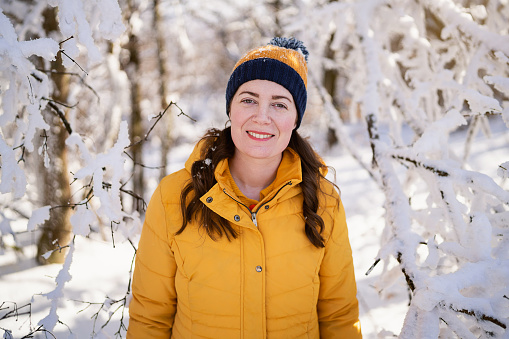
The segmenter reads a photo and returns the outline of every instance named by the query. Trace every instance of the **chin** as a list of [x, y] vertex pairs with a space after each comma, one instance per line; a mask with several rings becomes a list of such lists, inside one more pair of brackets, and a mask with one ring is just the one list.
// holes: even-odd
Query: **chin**
[[253, 158], [260, 159], [268, 159], [280, 156], [283, 153], [284, 149], [278, 150], [280, 149], [275, 149], [271, 148], [273, 149], [255, 149], [249, 150], [245, 153], [249, 156]]

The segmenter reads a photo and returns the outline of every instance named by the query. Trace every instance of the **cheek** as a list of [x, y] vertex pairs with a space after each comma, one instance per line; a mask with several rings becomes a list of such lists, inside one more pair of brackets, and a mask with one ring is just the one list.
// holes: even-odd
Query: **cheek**
[[230, 111], [230, 118], [231, 134], [233, 143], [238, 147], [239, 143], [241, 140], [242, 132], [242, 128], [245, 122], [241, 115], [237, 113], [237, 115], [234, 111]]
[[293, 118], [293, 117], [289, 117], [279, 121], [279, 129], [282, 134], [285, 133], [291, 133], [295, 127], [296, 125], [296, 119]]
[[242, 116], [233, 112], [230, 115], [230, 122], [232, 133], [232, 134], [237, 133], [235, 134], [240, 133], [240, 131], [245, 122], [245, 119], [242, 118]]
[[248, 116], [241, 111], [236, 110], [234, 107], [232, 107], [229, 117], [232, 124], [238, 125], [242, 125], [247, 120]]

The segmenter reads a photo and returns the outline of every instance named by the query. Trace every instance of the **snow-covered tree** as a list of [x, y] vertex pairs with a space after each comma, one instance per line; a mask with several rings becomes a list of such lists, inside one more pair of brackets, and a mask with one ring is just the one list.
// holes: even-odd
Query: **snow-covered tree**
[[[396, 280], [405, 278], [410, 291], [411, 301], [400, 338], [424, 338], [451, 337], [468, 338], [502, 336], [509, 324], [509, 287], [509, 256], [508, 237], [509, 194], [507, 187], [507, 159], [500, 159], [499, 178], [477, 172], [469, 163], [469, 151], [479, 133], [490, 134], [489, 120], [500, 115], [509, 128], [509, 5], [503, 1], [475, 2], [443, 0], [415, 1], [352, 1], [323, 3], [319, 6], [302, 1], [298, 15], [288, 18], [283, 27], [313, 44], [312, 75], [317, 92], [337, 139], [362, 163], [385, 194], [386, 224], [382, 246], [376, 261], [384, 261], [379, 290]], [[340, 112], [350, 121], [364, 122], [373, 154], [371, 164], [364, 163], [339, 116]], [[324, 87], [323, 76], [331, 69], [338, 74], [334, 84], [338, 89], [331, 98], [331, 91]], [[452, 147], [450, 140], [456, 138], [455, 131], [468, 128], [462, 148]]]
[[[76, 101], [82, 89], [95, 95], [93, 87], [86, 86], [87, 70], [96, 70], [105, 58], [103, 40], [116, 40], [124, 31], [119, 4], [113, 0], [90, 3], [79, 1], [55, 1], [4, 1], [0, 13], [0, 86], [1, 90], [0, 129], [0, 152], [1, 172], [0, 191], [2, 195], [2, 235], [14, 232], [11, 226], [12, 211], [28, 209], [27, 231], [33, 231], [49, 219], [52, 211], [59, 210], [73, 211], [70, 220], [73, 236], [87, 236], [92, 228], [104, 222], [127, 232], [133, 228], [139, 231], [140, 222], [137, 214], [126, 213], [121, 206], [120, 193], [125, 175], [124, 164], [126, 160], [124, 150], [130, 143], [127, 134], [127, 124], [118, 122], [114, 134], [115, 144], [105, 149], [99, 144], [92, 144], [83, 125], [78, 127], [79, 109], [68, 110]], [[69, 229], [65, 237], [61, 234], [52, 240], [53, 247], [41, 255], [47, 260], [52, 254], [69, 251], [60, 274], [56, 277], [57, 289], [45, 295], [52, 303], [47, 316], [39, 322], [41, 330], [52, 331], [58, 320], [57, 308], [65, 285], [70, 279], [69, 271], [74, 245]], [[33, 163], [24, 159], [36, 157], [38, 152], [44, 165], [58, 170], [73, 198], [58, 189], [44, 194], [64, 197], [64, 201], [43, 206], [37, 204], [45, 198], [33, 192], [42, 179]], [[65, 159], [56, 154], [68, 150], [77, 155], [67, 164]], [[75, 181], [74, 185], [62, 175], [72, 173]], [[54, 115], [58, 116], [59, 124], [52, 124], [56, 119], [48, 119]], [[58, 29], [48, 22], [52, 20], [58, 24]], [[73, 76], [80, 81], [69, 81]], [[54, 145], [50, 152], [47, 145]], [[46, 142], [48, 137], [52, 138], [51, 142]], [[39, 135], [44, 136], [41, 143]]]

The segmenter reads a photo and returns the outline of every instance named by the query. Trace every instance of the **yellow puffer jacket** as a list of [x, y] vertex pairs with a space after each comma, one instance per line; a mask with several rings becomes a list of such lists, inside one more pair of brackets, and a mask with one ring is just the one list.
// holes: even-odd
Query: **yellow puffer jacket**
[[183, 169], [164, 178], [153, 195], [148, 208], [137, 254], [132, 289], [128, 338], [343, 338], [350, 339], [361, 338], [353, 265], [343, 207], [332, 185], [324, 182], [324, 188], [335, 197], [323, 196], [320, 213], [326, 225], [323, 235], [327, 245], [320, 249], [313, 246], [305, 235], [302, 213], [301, 169], [299, 156], [291, 149], [285, 150], [275, 181], [261, 193], [262, 199], [253, 209], [253, 215], [242, 203], [248, 201], [235, 185], [228, 168], [228, 160], [221, 161], [214, 172], [218, 183], [200, 199], [209, 208], [230, 222], [240, 236], [230, 241], [224, 236], [214, 241], [195, 223], [190, 223], [182, 234], [174, 235], [182, 223], [180, 207], [180, 192], [190, 178], [191, 164], [199, 158], [200, 150], [197, 146]]

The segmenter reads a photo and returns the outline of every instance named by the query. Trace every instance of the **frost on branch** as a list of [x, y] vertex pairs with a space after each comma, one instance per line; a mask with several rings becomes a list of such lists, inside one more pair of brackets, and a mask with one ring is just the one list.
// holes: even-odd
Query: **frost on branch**
[[18, 164], [13, 150], [6, 144], [1, 135], [0, 136], [0, 161], [2, 172], [1, 170], [0, 183], [0, 193], [4, 194], [7, 193], [13, 193], [14, 198], [17, 199], [21, 198], [25, 193], [27, 183], [25, 174]]
[[[125, 29], [123, 24], [119, 6], [117, 1], [113, 0], [86, 2], [79, 0], [75, 1], [58, 0], [50, 2], [50, 5], [58, 7], [58, 11], [59, 27], [64, 37], [76, 37], [65, 42], [62, 47], [70, 58], [64, 60], [64, 66], [68, 67], [72, 66], [73, 60], [78, 57], [80, 53], [79, 46], [86, 48], [86, 54], [91, 65], [98, 63], [102, 60], [102, 56], [94, 40], [93, 31], [98, 32], [98, 37], [112, 40], [120, 36]], [[99, 22], [95, 21], [93, 15], [91, 19], [87, 18], [87, 13], [100, 13]]]
[[[0, 9], [0, 86], [2, 96], [0, 110], [0, 153], [2, 168], [2, 175], [0, 185], [0, 193], [13, 192], [15, 199], [19, 199], [25, 194], [26, 182], [24, 171], [18, 162], [14, 149], [22, 144], [27, 151], [32, 152], [34, 148], [33, 141], [37, 129], [45, 129], [50, 128], [42, 117], [41, 110], [46, 105], [40, 100], [49, 93], [49, 84], [47, 76], [36, 70], [34, 66], [28, 59], [31, 55], [37, 55], [50, 61], [54, 59], [58, 49], [58, 44], [50, 39], [37, 39], [18, 43], [17, 35], [12, 24]], [[18, 111], [26, 108], [26, 113], [17, 119]]]
[[[75, 234], [80, 234], [84, 235], [88, 234], [87, 226], [94, 224], [95, 213], [101, 218], [109, 222], [118, 224], [123, 222], [124, 217], [128, 216], [123, 210], [120, 197], [122, 185], [122, 180], [124, 176], [124, 165], [126, 161], [124, 150], [130, 143], [128, 135], [127, 122], [121, 121], [118, 138], [115, 144], [112, 148], [101, 154], [94, 155], [89, 152], [81, 137], [74, 133], [67, 139], [66, 144], [70, 147], [76, 146], [80, 150], [83, 166], [74, 175], [75, 179], [81, 182], [91, 182], [91, 192], [93, 192], [93, 202], [90, 197], [86, 197], [77, 208], [76, 213], [71, 220]], [[94, 208], [95, 212], [93, 214], [90, 208]], [[135, 216], [129, 216], [129, 218], [138, 218]]]
[[50, 206], [45, 206], [43, 207], [38, 209], [34, 211], [33, 212], [31, 217], [28, 222], [27, 226], [27, 230], [29, 231], [33, 231], [36, 227], [38, 225], [42, 224], [50, 218]]
[[71, 266], [72, 261], [75, 248], [74, 245], [74, 240], [68, 245], [69, 249], [63, 266], [59, 272], [55, 280], [56, 282], [56, 288], [52, 291], [43, 295], [51, 302], [49, 313], [46, 317], [39, 321], [39, 325], [43, 326], [46, 330], [52, 331], [58, 322], [59, 321], [59, 317], [57, 313], [60, 300], [64, 295], [64, 288], [66, 283], [70, 281], [72, 277], [69, 271]]

